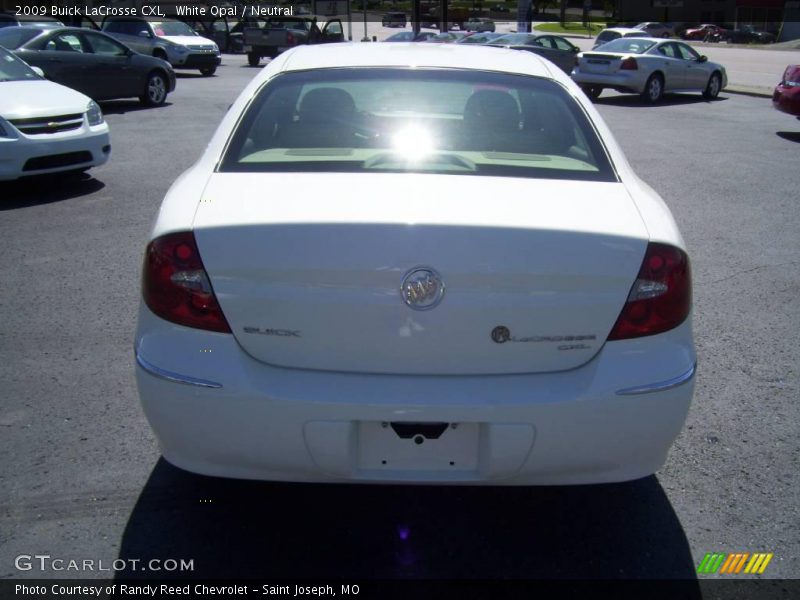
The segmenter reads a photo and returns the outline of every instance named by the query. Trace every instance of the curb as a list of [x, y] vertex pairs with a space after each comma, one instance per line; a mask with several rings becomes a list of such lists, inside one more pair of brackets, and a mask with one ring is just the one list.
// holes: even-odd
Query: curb
[[743, 86], [729, 85], [722, 91], [729, 93], [754, 97], [765, 98], [772, 98], [773, 93], [764, 89], [752, 88]]

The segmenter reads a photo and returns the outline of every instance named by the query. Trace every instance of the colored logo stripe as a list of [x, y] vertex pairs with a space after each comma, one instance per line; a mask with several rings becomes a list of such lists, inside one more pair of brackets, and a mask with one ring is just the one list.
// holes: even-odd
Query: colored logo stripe
[[773, 557], [774, 553], [756, 553], [752, 554], [745, 552], [728, 554], [724, 553], [706, 553], [703, 559], [697, 569], [697, 572], [703, 574], [713, 574], [718, 572], [721, 574], [738, 574], [743, 572], [747, 574], [762, 574]]
[[698, 568], [698, 573], [711, 574], [717, 572], [727, 555], [723, 553], [706, 553], [705, 557]]
[[763, 573], [774, 555], [773, 553], [758, 553], [753, 555], [750, 561], [744, 571], [746, 573], [750, 573], [759, 574]]

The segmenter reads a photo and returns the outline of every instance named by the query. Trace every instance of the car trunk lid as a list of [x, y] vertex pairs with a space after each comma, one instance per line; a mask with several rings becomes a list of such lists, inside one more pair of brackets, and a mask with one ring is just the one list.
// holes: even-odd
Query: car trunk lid
[[[206, 188], [194, 219], [195, 237], [220, 305], [240, 346], [257, 360], [278, 366], [357, 372], [420, 374], [490, 374], [558, 371], [577, 367], [596, 355], [617, 319], [640, 266], [649, 237], [634, 203], [621, 183], [608, 183], [441, 175], [363, 174], [285, 174], [215, 173]], [[445, 293], [437, 307], [414, 311], [400, 294], [405, 274], [421, 266], [441, 275]]]

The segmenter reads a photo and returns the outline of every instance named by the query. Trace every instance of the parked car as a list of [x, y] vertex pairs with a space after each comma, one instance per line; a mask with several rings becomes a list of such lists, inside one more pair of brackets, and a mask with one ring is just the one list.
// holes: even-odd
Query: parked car
[[184, 22], [172, 19], [154, 19], [124, 16], [126, 17], [109, 17], [103, 22], [102, 31], [142, 54], [154, 56], [170, 63], [174, 69], [197, 69], [205, 76], [213, 75], [221, 61], [219, 48], [214, 41], [200, 36]]
[[728, 30], [725, 35], [725, 40], [729, 43], [747, 44], [752, 43], [758, 43], [762, 44], [773, 43], [777, 40], [775, 34], [769, 32], [757, 30], [751, 26], [744, 26], [739, 29]]
[[262, 57], [274, 58], [285, 51], [299, 45], [309, 45], [341, 42], [345, 41], [343, 25], [339, 18], [321, 19], [311, 16], [304, 17], [281, 17], [271, 18], [262, 25], [251, 24], [245, 27], [244, 34], [244, 49], [248, 56], [248, 65], [257, 67]]
[[506, 13], [510, 12], [509, 8], [507, 7], [503, 4], [495, 4], [489, 9], [493, 12]]
[[176, 81], [174, 72], [169, 63], [159, 58], [139, 54], [102, 32], [79, 28], [42, 29], [30, 27], [0, 29], [0, 45], [12, 51], [29, 64], [41, 68], [48, 79], [76, 90], [98, 101], [132, 97], [138, 97], [143, 104], [150, 106], [162, 105], [166, 100], [167, 95], [175, 89]]
[[407, 23], [407, 18], [405, 13], [401, 12], [388, 12], [383, 15], [382, 20], [382, 27], [406, 27]]
[[472, 33], [459, 31], [457, 32], [449, 31], [447, 32], [443, 32], [427, 38], [425, 41], [429, 43], [454, 43], [472, 35]]
[[498, 38], [503, 36], [505, 34], [494, 32], [485, 32], [481, 33], [476, 33], [466, 36], [455, 42], [459, 44], [487, 44]]
[[494, 20], [483, 18], [469, 18], [467, 22], [464, 25], [465, 31], [480, 32], [494, 32], [496, 26]]
[[562, 37], [549, 34], [531, 34], [519, 33], [505, 35], [495, 39], [488, 43], [489, 46], [502, 47], [531, 52], [551, 61], [569, 75], [576, 64], [579, 48]]
[[773, 105], [777, 110], [796, 116], [800, 119], [800, 65], [789, 65], [786, 69], [780, 82], [775, 88], [772, 99]]
[[432, 32], [421, 32], [416, 34], [412, 31], [402, 31], [394, 34], [383, 40], [385, 42], [421, 42], [426, 41], [431, 37], [435, 36], [436, 34]]
[[41, 74], [4, 48], [0, 47], [0, 180], [7, 181], [26, 176], [68, 172], [81, 172], [103, 164], [109, 159], [111, 151], [109, 130], [99, 106], [90, 98], [76, 91], [45, 79]]
[[623, 38], [608, 43], [597, 50], [578, 54], [578, 64], [572, 72], [572, 77], [591, 98], [597, 98], [606, 87], [622, 92], [640, 94], [646, 102], [657, 103], [665, 92], [700, 91], [707, 99], [715, 99], [727, 83], [726, 70], [722, 65], [712, 62], [685, 43], [654, 38]]
[[648, 37], [670, 38], [675, 35], [674, 27], [671, 23], [648, 22], [642, 22], [633, 27], [645, 32]]
[[595, 49], [604, 44], [622, 37], [642, 37], [643, 33], [641, 29], [631, 28], [608, 28], [603, 30], [597, 35], [592, 49]]
[[682, 36], [684, 40], [697, 41], [705, 41], [710, 39], [719, 40], [726, 39], [727, 30], [717, 25], [711, 24], [703, 24], [698, 27], [686, 29]]
[[[692, 396], [696, 359], [691, 329], [691, 276], [685, 245], [664, 200], [637, 178], [604, 121], [570, 78], [535, 55], [464, 45], [339, 44], [300, 47], [284, 53], [261, 70], [231, 106], [198, 162], [176, 180], [164, 199], [145, 252], [141, 303], [134, 346], [139, 397], [165, 458], [176, 466], [205, 475], [288, 481], [509, 485], [602, 483], [642, 478], [659, 469], [685, 420]], [[354, 189], [380, 190], [380, 194], [353, 194]]]
[[0, 12], [0, 28], [16, 26], [30, 26], [43, 28], [52, 27], [63, 27], [64, 23], [52, 17], [46, 16], [29, 16], [17, 15], [12, 12]]

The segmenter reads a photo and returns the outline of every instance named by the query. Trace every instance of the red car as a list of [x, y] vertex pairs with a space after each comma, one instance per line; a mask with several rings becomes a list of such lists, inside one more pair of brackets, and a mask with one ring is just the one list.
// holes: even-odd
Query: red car
[[791, 65], [786, 68], [781, 81], [776, 87], [774, 91], [772, 100], [774, 108], [800, 118], [800, 65]]
[[726, 31], [724, 28], [711, 24], [703, 24], [697, 28], [687, 29], [682, 36], [684, 40], [691, 40], [702, 41], [712, 36], [718, 35], [719, 39], [723, 38]]

